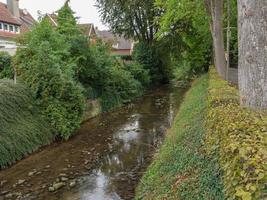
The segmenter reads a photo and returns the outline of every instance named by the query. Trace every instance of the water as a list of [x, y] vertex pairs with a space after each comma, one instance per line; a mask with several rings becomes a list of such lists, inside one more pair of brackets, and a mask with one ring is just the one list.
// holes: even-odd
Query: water
[[[0, 171], [0, 181], [4, 181], [0, 189], [0, 200], [5, 196], [12, 194], [11, 199], [21, 199], [56, 200], [60, 199], [73, 200], [124, 200], [133, 199], [136, 187], [143, 173], [151, 162], [153, 154], [155, 153], [165, 136], [167, 130], [171, 125], [178, 109], [185, 91], [184, 89], [176, 88], [162, 87], [146, 95], [129, 106], [110, 113], [103, 114], [83, 124], [79, 131], [72, 139], [67, 142], [55, 143], [47, 147], [19, 162], [11, 168]], [[49, 192], [49, 187], [58, 182], [64, 183], [64, 186], [55, 192]]]

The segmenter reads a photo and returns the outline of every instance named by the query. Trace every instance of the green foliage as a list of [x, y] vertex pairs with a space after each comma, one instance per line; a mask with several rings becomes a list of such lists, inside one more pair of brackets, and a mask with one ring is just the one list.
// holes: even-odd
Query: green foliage
[[151, 77], [151, 79], [152, 83], [156, 84], [167, 83], [169, 80], [170, 76], [170, 72], [167, 67], [168, 66], [163, 64], [165, 58], [161, 57], [158, 46], [156, 44], [154, 45], [153, 46], [143, 42], [138, 42], [140, 43], [136, 44], [134, 49], [133, 56], [133, 60], [137, 63], [138, 63], [144, 67], [144, 69], [148, 70]]
[[173, 126], [167, 135], [167, 137], [158, 155], [156, 155], [155, 159], [142, 179], [138, 188], [136, 199], [146, 199], [150, 200], [172, 199], [195, 200], [206, 200], [210, 199], [223, 200], [224, 198], [222, 181], [221, 180], [221, 175], [218, 169], [218, 164], [214, 158], [214, 157], [203, 154], [204, 147], [202, 141], [205, 136], [205, 129], [204, 125], [207, 109], [208, 77], [205, 75], [195, 81], [192, 87], [188, 92], [178, 114], [175, 119]]
[[210, 82], [208, 104], [207, 127], [207, 139], [206, 137], [207, 150], [211, 155], [218, 154], [218, 160], [224, 173], [224, 183], [226, 193], [229, 199], [254, 200], [265, 199], [267, 194], [266, 191], [267, 172], [266, 168], [267, 164], [267, 142], [266, 138], [267, 126], [267, 122], [266, 113], [256, 112], [239, 107], [239, 97], [236, 88], [229, 86], [227, 82], [220, 79], [213, 68], [210, 73]]
[[12, 79], [14, 76], [14, 71], [11, 65], [11, 61], [12, 57], [6, 52], [0, 52], [0, 79], [5, 78]]
[[74, 17], [74, 13], [70, 7], [69, 4], [69, 0], [67, 0], [63, 6], [59, 9], [57, 19], [57, 26], [56, 28], [58, 32], [64, 36], [69, 39], [78, 34], [79, 34], [79, 30], [77, 26], [76, 18]]
[[21, 159], [28, 154], [36, 150], [41, 146], [49, 144], [54, 138], [48, 122], [41, 116], [39, 108], [35, 104], [31, 94], [30, 95], [29, 89], [20, 83], [15, 85], [13, 81], [2, 79], [4, 80], [0, 80], [0, 149], [0, 168], [10, 165], [16, 161]]
[[180, 81], [182, 80], [186, 81], [198, 74], [207, 71], [210, 63], [212, 51], [212, 40], [209, 28], [209, 19], [205, 10], [204, 1], [200, 0], [193, 1], [187, 0], [183, 0], [179, 1], [175, 0], [169, 0], [167, 1], [157, 0], [157, 6], [165, 10], [164, 14], [160, 19], [161, 29], [158, 35], [160, 40], [166, 41], [165, 50], [169, 47], [171, 54], [171, 65], [173, 68], [175, 79]]
[[136, 40], [145, 42], [149, 44], [153, 43], [155, 35], [159, 27], [158, 21], [156, 20], [161, 14], [161, 10], [154, 6], [155, 0], [123, 0], [125, 1], [117, 0], [96, 0], [96, 3], [99, 9], [101, 16], [103, 22], [109, 25], [112, 31], [117, 34], [122, 35], [126, 37], [136, 39]]
[[139, 81], [135, 79], [133, 74], [129, 70], [125, 69], [121, 63], [116, 61], [109, 53], [108, 47], [100, 41], [95, 45], [91, 46], [90, 51], [91, 59], [89, 59], [91, 64], [90, 67], [85, 68], [82, 79], [87, 81], [87, 84], [93, 88], [93, 91], [98, 91], [99, 97], [101, 98], [102, 106], [103, 111], [107, 111], [124, 103], [126, 103], [133, 99], [142, 94], [143, 90], [143, 86]]
[[146, 88], [150, 86], [151, 82], [151, 78], [149, 72], [149, 70], [144, 68], [143, 65], [140, 64], [135, 62], [132, 62], [128, 64], [125, 64], [126, 70], [130, 72], [136, 80], [137, 80]]
[[76, 65], [68, 59], [66, 59], [69, 55], [69, 46], [61, 36], [61, 35], [54, 31], [49, 23], [44, 19], [32, 32], [27, 35], [24, 41], [25, 46], [19, 48], [16, 56], [15, 63], [17, 66], [19, 75], [25, 83], [32, 90], [35, 100], [40, 107], [43, 114], [49, 121], [52, 126], [56, 131], [57, 135], [67, 140], [79, 126], [81, 122], [84, 105], [84, 101], [83, 90], [79, 83], [74, 80], [74, 74], [73, 69]]

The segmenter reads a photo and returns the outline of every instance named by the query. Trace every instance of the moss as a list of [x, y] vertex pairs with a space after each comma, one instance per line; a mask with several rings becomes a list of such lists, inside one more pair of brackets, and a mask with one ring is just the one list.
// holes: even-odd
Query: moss
[[214, 157], [210, 157], [205, 154], [202, 141], [205, 135], [205, 129], [204, 125], [207, 112], [208, 75], [205, 75], [195, 81], [187, 94], [171, 129], [159, 153], [143, 177], [137, 191], [136, 199], [167, 199], [169, 200], [174, 199], [193, 200], [224, 199], [223, 188], [219, 166]]
[[46, 120], [42, 118], [38, 108], [34, 105], [32, 97], [27, 88], [20, 84], [15, 85], [12, 81], [6, 80], [0, 80], [0, 148], [0, 168], [10, 165], [16, 161], [21, 159], [28, 154], [36, 150], [42, 146], [50, 143], [54, 138], [52, 133]]
[[207, 133], [206, 140], [207, 152], [211, 155], [218, 154], [218, 159], [220, 166], [224, 173], [223, 179], [224, 179], [225, 190], [229, 199], [236, 199], [249, 200], [253, 199], [257, 200], [266, 198], [267, 193], [264, 194], [264, 189], [266, 193], [267, 171], [267, 134], [267, 122], [266, 113], [255, 112], [247, 109], [239, 107], [239, 98], [237, 89], [235, 87], [231, 87], [227, 82], [220, 79], [213, 68], [210, 73], [207, 124]]

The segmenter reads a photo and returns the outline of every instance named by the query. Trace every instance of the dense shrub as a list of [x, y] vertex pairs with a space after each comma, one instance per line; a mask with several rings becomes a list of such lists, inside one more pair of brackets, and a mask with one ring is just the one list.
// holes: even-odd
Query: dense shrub
[[14, 85], [13, 81], [8, 80], [0, 80], [0, 149], [0, 168], [11, 164], [16, 161], [21, 159], [28, 154], [36, 150], [40, 147], [44, 145], [48, 144], [52, 141], [54, 137], [51, 130], [48, 122], [44, 119], [40, 113], [39, 107], [35, 105], [34, 100], [31, 95], [28, 88], [24, 86], [20, 83]]
[[19, 49], [16, 56], [15, 63], [17, 66], [19, 76], [32, 91], [35, 99], [37, 103], [40, 107], [44, 116], [48, 119], [51, 125], [56, 131], [57, 135], [67, 140], [79, 126], [81, 122], [84, 105], [84, 101], [83, 90], [79, 83], [75, 82], [73, 69], [77, 66], [69, 59], [65, 59], [69, 56], [68, 47], [69, 47], [61, 36], [53, 30], [50, 24], [44, 19], [32, 32], [28, 34], [23, 42], [25, 45]]
[[131, 62], [133, 63], [125, 64], [126, 70], [130, 72], [136, 80], [137, 80], [145, 87], [149, 87], [151, 83], [151, 78], [149, 74], [149, 70], [144, 68], [143, 65], [140, 64], [135, 62]]
[[6, 52], [0, 52], [0, 79], [5, 78], [12, 79], [14, 76], [14, 71], [11, 65], [11, 61], [12, 57]]
[[164, 63], [165, 59], [161, 54], [156, 44], [154, 45], [150, 45], [143, 42], [138, 42], [140, 43], [136, 44], [133, 53], [133, 60], [138, 63], [144, 67], [144, 69], [148, 70], [151, 78], [152, 83], [156, 84], [160, 84], [169, 82], [170, 74], [170, 72], [167, 67]]
[[254, 200], [265, 199], [267, 196], [266, 190], [267, 172], [266, 168], [267, 164], [267, 142], [266, 138], [267, 126], [267, 120], [266, 113], [255, 112], [241, 107], [239, 105], [239, 96], [236, 88], [229, 86], [227, 82], [220, 79], [213, 68], [210, 73], [210, 83], [208, 103], [207, 130], [207, 137], [206, 141], [208, 152], [211, 154], [218, 154], [220, 165], [224, 173], [224, 180], [226, 195], [231, 199]]

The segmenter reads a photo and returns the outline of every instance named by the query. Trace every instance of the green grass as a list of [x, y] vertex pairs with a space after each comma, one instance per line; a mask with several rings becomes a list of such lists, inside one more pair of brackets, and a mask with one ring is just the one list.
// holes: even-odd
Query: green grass
[[42, 118], [40, 113], [38, 109], [34, 104], [30, 94], [27, 88], [20, 84], [15, 84], [11, 81], [2, 79], [0, 82], [0, 168], [5, 167], [19, 160], [36, 150], [42, 146], [50, 143], [54, 138], [54, 137], [48, 123]]
[[168, 133], [168, 135], [160, 151], [156, 156], [154, 161], [146, 172], [141, 181], [137, 190], [136, 199], [149, 199], [154, 200], [158, 199], [193, 200], [218, 200], [225, 199], [223, 192], [223, 188], [219, 166], [215, 159], [207, 157], [202, 142], [205, 136], [205, 130], [204, 128], [207, 111], [208, 77], [209, 76], [204, 75], [193, 83], [192, 87], [188, 92], [173, 125], [172, 129]]

